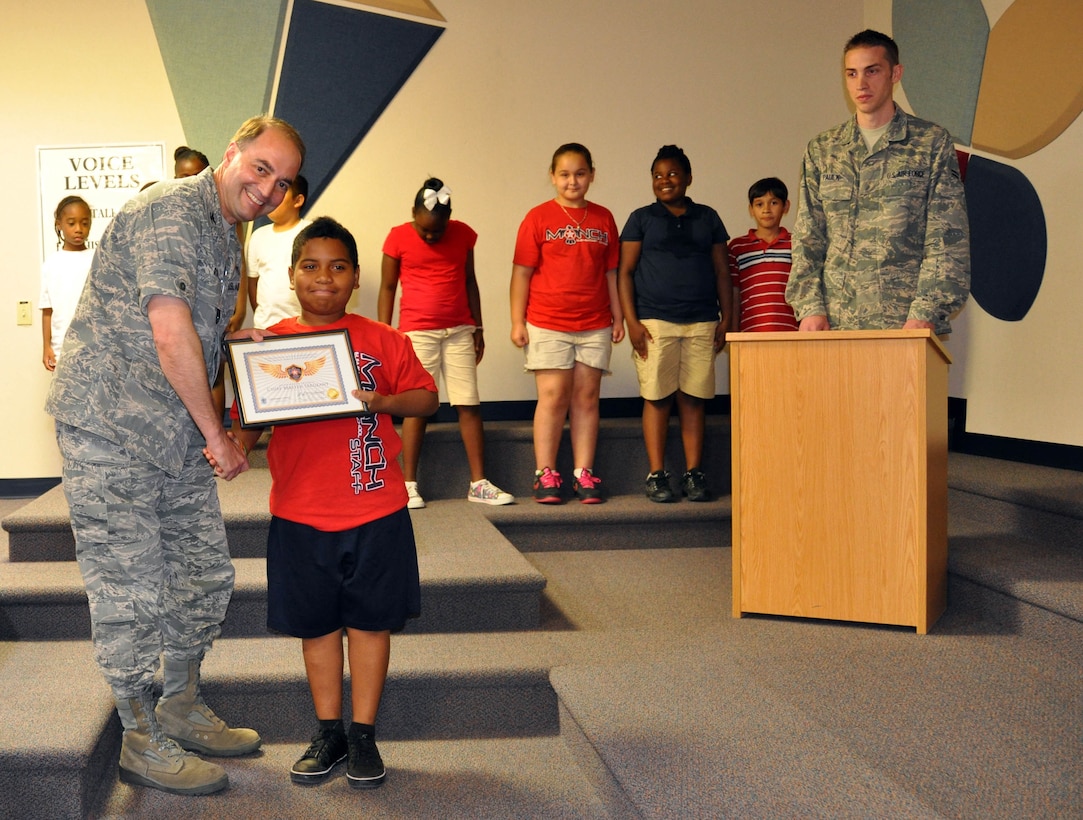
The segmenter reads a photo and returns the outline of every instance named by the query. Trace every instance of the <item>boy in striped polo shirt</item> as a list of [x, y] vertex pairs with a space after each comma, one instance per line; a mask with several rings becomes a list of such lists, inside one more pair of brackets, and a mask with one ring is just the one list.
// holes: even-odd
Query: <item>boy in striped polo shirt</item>
[[738, 291], [740, 331], [790, 331], [798, 328], [793, 310], [786, 301], [785, 293], [791, 267], [791, 236], [780, 220], [789, 211], [788, 189], [780, 179], [772, 177], [759, 180], [749, 188], [749, 212], [757, 226], [746, 234], [733, 239], [728, 246], [729, 266], [734, 285]]

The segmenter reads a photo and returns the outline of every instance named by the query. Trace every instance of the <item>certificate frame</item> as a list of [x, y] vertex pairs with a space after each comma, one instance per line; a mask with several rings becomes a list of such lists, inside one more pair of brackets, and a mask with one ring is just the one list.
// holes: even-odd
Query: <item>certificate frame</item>
[[351, 394], [361, 388], [348, 331], [344, 329], [265, 337], [261, 342], [246, 338], [224, 341], [224, 350], [234, 385], [240, 424], [245, 428], [323, 420], [359, 415], [368, 412], [367, 404]]

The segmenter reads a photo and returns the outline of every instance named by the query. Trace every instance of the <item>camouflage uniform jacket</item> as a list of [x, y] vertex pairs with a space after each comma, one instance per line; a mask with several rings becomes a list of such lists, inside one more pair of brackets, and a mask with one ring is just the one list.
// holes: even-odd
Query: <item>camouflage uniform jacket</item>
[[897, 107], [889, 127], [870, 153], [856, 123], [856, 117], [814, 138], [809, 144], [803, 162], [798, 216], [793, 233], [793, 262], [786, 295], [799, 321], [811, 315], [826, 315], [832, 329], [900, 329], [909, 318], [933, 323], [937, 334], [950, 333], [949, 317], [963, 307], [970, 290], [969, 230], [962, 184], [954, 145], [946, 129], [909, 115]]
[[195, 177], [158, 183], [130, 200], [112, 221], [103, 236], [65, 340], [64, 355], [57, 369], [47, 397], [46, 410], [60, 422], [94, 433], [124, 448], [132, 458], [151, 464], [173, 476], [180, 472], [187, 448], [199, 431], [162, 370], [147, 313], [148, 300], [157, 294], [178, 297], [187, 302], [203, 351], [209, 384], [217, 374], [224, 332], [233, 312], [239, 287], [240, 249], [233, 226], [225, 222], [211, 168]]

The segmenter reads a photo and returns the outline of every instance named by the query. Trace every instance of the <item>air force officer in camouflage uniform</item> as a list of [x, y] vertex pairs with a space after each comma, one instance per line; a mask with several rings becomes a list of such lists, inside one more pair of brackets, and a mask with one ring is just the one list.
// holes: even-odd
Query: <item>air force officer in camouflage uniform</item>
[[[79, 563], [88, 596], [96, 658], [114, 694], [125, 731], [120, 760], [121, 780], [175, 793], [204, 794], [227, 786], [225, 770], [183, 750], [212, 755], [238, 755], [256, 750], [261, 742], [256, 731], [226, 727], [199, 695], [199, 664], [219, 631], [235, 580], [215, 484], [215, 474], [228, 481], [248, 468], [246, 455], [227, 435], [209, 389], [218, 369], [221, 343], [236, 302], [241, 252], [233, 225], [268, 214], [282, 201], [303, 160], [304, 145], [294, 129], [280, 120], [260, 116], [245, 122], [228, 146], [221, 164], [194, 177], [159, 183], [136, 195], [112, 221], [97, 251], [47, 399], [47, 411], [54, 416]], [[161, 657], [165, 685], [156, 709], [151, 687]], [[219, 466], [213, 471], [203, 454], [205, 446]]]
[[866, 29], [846, 43], [844, 58], [845, 83], [856, 108], [855, 118], [812, 139], [805, 154], [794, 235], [793, 264], [785, 298], [794, 307], [800, 330], [928, 328], [940, 336], [950, 332], [949, 318], [962, 308], [970, 291], [969, 234], [962, 181], [952, 140], [946, 129], [904, 113], [893, 101], [893, 91], [903, 72], [895, 42], [889, 36]]

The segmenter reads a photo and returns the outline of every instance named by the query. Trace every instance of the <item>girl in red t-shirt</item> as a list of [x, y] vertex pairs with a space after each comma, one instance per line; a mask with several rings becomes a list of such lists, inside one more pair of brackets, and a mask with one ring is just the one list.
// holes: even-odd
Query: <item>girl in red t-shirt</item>
[[540, 503], [561, 503], [561, 477], [554, 467], [565, 418], [570, 418], [574, 473], [573, 491], [584, 504], [603, 501], [601, 481], [593, 472], [599, 420], [600, 377], [608, 371], [611, 345], [624, 338], [623, 321], [616, 280], [619, 251], [618, 230], [609, 210], [585, 199], [595, 173], [589, 149], [575, 142], [557, 148], [550, 167], [550, 177], [557, 196], [529, 211], [521, 224], [516, 242], [510, 293], [513, 343], [525, 350], [526, 369], [534, 372], [538, 396], [533, 425], [536, 465], [533, 498]]
[[[451, 192], [439, 178], [427, 179], [415, 196], [411, 221], [393, 228], [385, 240], [377, 313], [379, 321], [391, 324], [397, 285], [402, 284], [398, 329], [409, 335], [418, 359], [437, 382], [442, 374], [447, 398], [456, 409], [471, 476], [467, 500], [496, 506], [513, 503], [515, 497], [486, 480], [484, 468], [484, 436], [476, 369], [485, 351], [480, 298], [474, 265], [474, 246], [478, 235], [467, 224], [451, 219]], [[424, 417], [412, 417], [402, 420], [403, 470], [411, 510], [426, 507], [418, 489], [417, 474], [422, 443], [428, 420]]]

